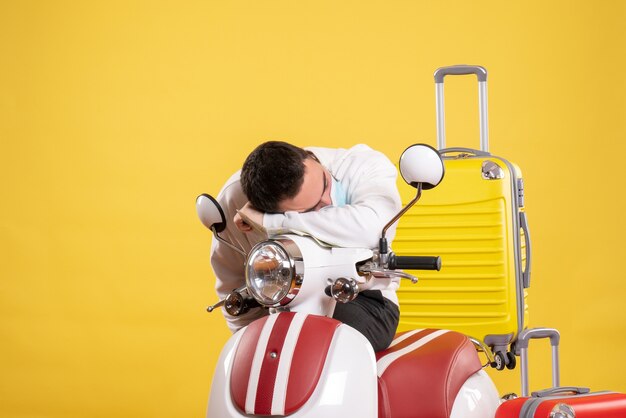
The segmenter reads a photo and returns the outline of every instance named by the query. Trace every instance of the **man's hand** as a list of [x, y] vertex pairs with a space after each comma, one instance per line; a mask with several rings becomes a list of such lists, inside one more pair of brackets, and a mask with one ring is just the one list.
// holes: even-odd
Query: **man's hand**
[[234, 217], [233, 220], [238, 229], [243, 232], [250, 232], [253, 230], [252, 226], [245, 222], [242, 218], [240, 214], [241, 213], [248, 217], [251, 221], [256, 223], [262, 226], [264, 213], [257, 210], [248, 202], [239, 211]]

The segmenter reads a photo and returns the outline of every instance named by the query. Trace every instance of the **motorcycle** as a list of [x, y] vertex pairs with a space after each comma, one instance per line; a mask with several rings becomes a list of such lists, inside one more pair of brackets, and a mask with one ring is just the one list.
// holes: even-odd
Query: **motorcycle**
[[[245, 272], [246, 285], [233, 291], [223, 300], [206, 309], [210, 312], [221, 306], [228, 315], [238, 316], [258, 305], [269, 310], [269, 315], [255, 321], [233, 335], [222, 350], [214, 375], [207, 414], [208, 418], [270, 416], [309, 417], [430, 417], [475, 418], [494, 417], [501, 400], [495, 386], [483, 368], [496, 364], [490, 350], [482, 342], [453, 331], [428, 329], [414, 330], [398, 334], [386, 350], [375, 353], [367, 339], [356, 330], [331, 318], [337, 303], [347, 303], [377, 281], [401, 278], [417, 283], [418, 278], [401, 270], [440, 270], [440, 257], [398, 256], [389, 249], [385, 232], [420, 199], [422, 192], [438, 185], [444, 176], [443, 160], [435, 149], [425, 144], [416, 144], [406, 149], [399, 160], [402, 178], [417, 190], [416, 196], [382, 229], [379, 249], [332, 247], [314, 238], [297, 233], [290, 233], [274, 236], [254, 246], [246, 256]], [[225, 216], [217, 201], [209, 195], [203, 194], [196, 199], [196, 209], [201, 222], [212, 231], [215, 238], [241, 252], [237, 247], [221, 238], [219, 234], [226, 226]], [[488, 358], [484, 365], [479, 358], [480, 351]]]

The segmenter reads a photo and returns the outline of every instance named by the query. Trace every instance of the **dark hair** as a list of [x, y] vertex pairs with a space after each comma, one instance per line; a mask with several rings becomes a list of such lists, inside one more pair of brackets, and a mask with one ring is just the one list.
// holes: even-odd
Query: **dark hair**
[[260, 145], [246, 158], [241, 171], [241, 182], [242, 188], [251, 204], [258, 210], [269, 213], [278, 212], [278, 203], [284, 199], [294, 197], [299, 191], [303, 183], [305, 166], [303, 162], [313, 154], [301, 148], [282, 141], [269, 141]]

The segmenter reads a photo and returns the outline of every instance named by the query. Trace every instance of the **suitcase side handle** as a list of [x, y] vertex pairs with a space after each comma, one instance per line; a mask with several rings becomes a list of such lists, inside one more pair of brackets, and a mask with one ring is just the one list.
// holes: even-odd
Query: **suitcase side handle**
[[524, 288], [530, 288], [531, 262], [532, 257], [530, 233], [529, 232], [526, 212], [520, 212], [520, 227], [524, 232], [526, 247], [525, 246], [526, 260], [526, 264], [525, 269], [522, 273], [523, 283]]
[[514, 353], [520, 356], [521, 370], [521, 376], [522, 396], [529, 396], [528, 363], [528, 347], [531, 339], [538, 339], [549, 338], [552, 347], [552, 386], [556, 388], [560, 386], [560, 377], [558, 347], [560, 342], [560, 334], [557, 329], [547, 328], [533, 328], [522, 331], [518, 336], [514, 346]]
[[531, 396], [537, 398], [548, 397], [567, 393], [576, 394], [586, 394], [590, 392], [590, 388], [582, 387], [567, 386], [565, 387], [557, 387], [546, 389], [539, 391], [532, 392]]
[[447, 153], [451, 153], [455, 152], [463, 154], [468, 154], [476, 156], [482, 156], [487, 157], [492, 155], [489, 152], [485, 151], [462, 147], [452, 147], [450, 148], [440, 149], [439, 154], [443, 156], [443, 155]]
[[475, 65], [454, 65], [456, 66], [441, 67], [434, 72], [436, 91], [437, 138], [438, 149], [444, 149], [446, 140], [445, 137], [445, 125], [444, 96], [443, 83], [445, 75], [461, 75], [476, 74], [478, 79], [479, 91], [479, 112], [480, 134], [480, 147], [482, 151], [488, 152], [489, 148], [488, 139], [488, 118], [487, 95], [487, 71], [484, 67]]

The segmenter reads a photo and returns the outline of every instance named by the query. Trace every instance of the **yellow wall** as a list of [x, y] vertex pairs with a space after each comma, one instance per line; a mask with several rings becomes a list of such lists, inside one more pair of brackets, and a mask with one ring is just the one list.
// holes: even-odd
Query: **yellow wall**
[[[0, 417], [202, 417], [217, 354], [228, 335], [221, 316], [202, 311], [215, 297], [208, 257], [210, 237], [195, 218], [194, 197], [201, 192], [215, 192], [255, 145], [266, 139], [286, 139], [300, 145], [347, 146], [364, 141], [395, 160], [406, 145], [419, 141], [435, 144], [433, 69], [439, 66], [460, 63], [483, 64], [490, 72], [490, 127], [492, 151], [518, 163], [524, 171], [534, 259], [530, 305], [532, 326], [549, 325], [562, 330], [562, 383], [626, 391], [626, 335], [623, 176], [626, 151], [625, 1], [551, 1], [282, 1], [2, 1], [0, 13]], [[475, 145], [477, 133], [474, 81], [468, 77], [447, 83], [449, 145]], [[534, 388], [549, 385], [547, 345], [538, 343], [531, 359]], [[502, 392], [517, 391], [516, 373], [497, 378]]]

